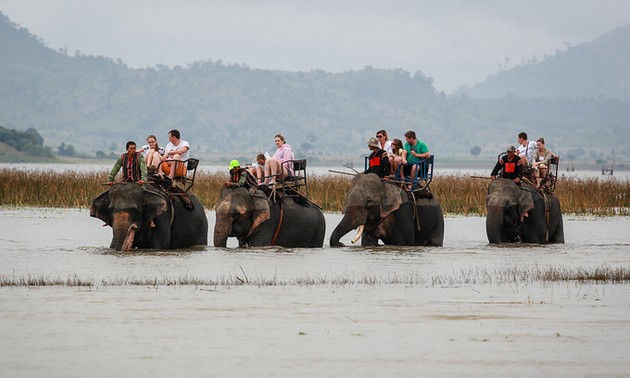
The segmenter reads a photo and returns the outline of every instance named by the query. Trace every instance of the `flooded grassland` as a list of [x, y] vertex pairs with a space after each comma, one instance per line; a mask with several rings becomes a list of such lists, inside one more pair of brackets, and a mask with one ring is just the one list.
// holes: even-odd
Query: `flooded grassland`
[[[0, 207], [0, 326], [3, 331], [0, 358], [3, 376], [147, 376], [223, 376], [262, 375], [266, 376], [377, 375], [550, 375], [554, 376], [625, 375], [630, 367], [627, 352], [630, 348], [630, 288], [628, 273], [630, 266], [630, 217], [565, 216], [565, 245], [491, 246], [486, 243], [484, 217], [447, 217], [444, 248], [404, 247], [293, 249], [269, 248], [243, 250], [207, 248], [195, 250], [116, 253], [108, 248], [112, 232], [82, 209]], [[327, 212], [327, 239], [341, 215]], [[213, 229], [214, 212], [208, 211], [208, 218]], [[352, 234], [341, 240], [349, 246]]]

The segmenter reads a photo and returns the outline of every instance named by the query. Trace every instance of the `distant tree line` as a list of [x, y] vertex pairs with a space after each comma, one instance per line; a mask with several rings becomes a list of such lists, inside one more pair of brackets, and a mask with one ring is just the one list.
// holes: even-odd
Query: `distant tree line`
[[40, 158], [54, 158], [50, 147], [43, 146], [44, 138], [34, 128], [30, 128], [25, 131], [18, 131], [14, 129], [8, 129], [0, 126], [0, 142], [5, 144], [10, 147], [27, 155]]

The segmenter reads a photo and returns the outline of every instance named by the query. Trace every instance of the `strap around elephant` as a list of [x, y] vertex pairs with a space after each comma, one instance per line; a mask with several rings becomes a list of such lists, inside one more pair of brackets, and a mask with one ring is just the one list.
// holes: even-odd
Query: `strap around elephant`
[[284, 209], [283, 202], [280, 202], [280, 215], [278, 225], [271, 241], [271, 245], [275, 245], [278, 236], [283, 222], [283, 217]]

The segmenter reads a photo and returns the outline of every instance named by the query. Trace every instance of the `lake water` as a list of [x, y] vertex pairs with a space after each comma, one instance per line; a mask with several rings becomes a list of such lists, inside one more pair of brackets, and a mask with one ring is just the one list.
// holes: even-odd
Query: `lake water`
[[[16, 163], [0, 163], [0, 168], [12, 168], [24, 170], [47, 171], [61, 172], [68, 171], [86, 172], [103, 171], [109, 172], [114, 164], [80, 164], [76, 165], [64, 164]], [[610, 179], [619, 179], [623, 180], [630, 179], [630, 170], [615, 170], [614, 176], [606, 175], [602, 175], [601, 170], [579, 170], [571, 172], [561, 169], [557, 172], [560, 177], [591, 178]], [[442, 167], [437, 163], [434, 173], [435, 177], [442, 175], [484, 176], [488, 177], [494, 165], [490, 164], [486, 167], [478, 168], [450, 168]], [[308, 169], [309, 174], [319, 175], [336, 174], [329, 171], [332, 170], [341, 172], [354, 173], [352, 170], [339, 166], [330, 167], [328, 166], [309, 166]], [[223, 172], [227, 174], [227, 169], [225, 166], [213, 165], [205, 165], [201, 164], [199, 170], [205, 172], [210, 173]]]
[[[4, 208], [0, 209], [0, 279], [5, 282], [65, 280], [87, 282], [93, 286], [0, 286], [0, 376], [415, 376], [626, 376], [630, 368], [630, 284], [551, 282], [529, 279], [527, 273], [555, 267], [559, 269], [630, 268], [630, 218], [565, 217], [565, 245], [491, 246], [486, 242], [484, 217], [447, 217], [444, 247], [356, 247], [309, 249], [217, 249], [209, 246], [201, 250], [116, 253], [108, 248], [112, 232], [84, 209]], [[342, 215], [326, 213], [327, 233], [325, 244]], [[211, 243], [215, 213], [208, 211]], [[350, 246], [351, 234], [341, 240]]]

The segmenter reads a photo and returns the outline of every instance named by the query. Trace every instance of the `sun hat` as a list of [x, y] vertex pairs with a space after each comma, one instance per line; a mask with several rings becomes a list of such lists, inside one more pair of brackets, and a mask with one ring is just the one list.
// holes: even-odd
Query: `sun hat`
[[369, 139], [367, 143], [368, 143], [368, 146], [373, 147], [380, 148], [380, 145], [377, 139], [373, 137]]
[[235, 168], [236, 167], [240, 167], [240, 164], [238, 160], [234, 159], [233, 161], [232, 159], [229, 165], [229, 170], [231, 170]]

